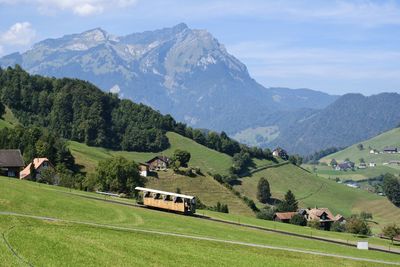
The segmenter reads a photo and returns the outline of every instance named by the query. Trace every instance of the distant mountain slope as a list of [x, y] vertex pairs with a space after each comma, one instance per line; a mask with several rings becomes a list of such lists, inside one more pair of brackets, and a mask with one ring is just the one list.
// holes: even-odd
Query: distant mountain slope
[[366, 139], [370, 138], [378, 134], [396, 127], [400, 122], [400, 111], [399, 107], [400, 99], [400, 95], [396, 93], [384, 93], [367, 97], [359, 94], [348, 94], [341, 97], [336, 101], [324, 109], [320, 110], [288, 113], [283, 114], [280, 120], [272, 123], [272, 125], [277, 125], [279, 129], [279, 136], [268, 144], [270, 146], [282, 146], [288, 148], [289, 151], [304, 154], [309, 154], [318, 150], [330, 147], [345, 147]]
[[[395, 129], [385, 132], [370, 139], [362, 141], [351, 146], [345, 149], [329, 155], [319, 161], [328, 163], [334, 158], [339, 162], [343, 161], [347, 158], [357, 163], [359, 162], [359, 159], [363, 158], [368, 165], [369, 162], [373, 162], [380, 166], [384, 163], [393, 160], [400, 161], [400, 153], [396, 154], [381, 153], [377, 154], [370, 153], [370, 150], [375, 150], [379, 152], [383, 152], [384, 148], [389, 147], [396, 147], [400, 149], [400, 128], [395, 128]], [[397, 172], [400, 172], [400, 168], [396, 165], [387, 165], [387, 167], [391, 167], [397, 170]], [[360, 149], [358, 146], [362, 144], [363, 149]]]
[[255, 126], [255, 122], [276, 111], [300, 108], [322, 108], [336, 100], [336, 96], [310, 90], [295, 90], [280, 88], [266, 89], [251, 78], [245, 65], [226, 51], [225, 47], [221, 44], [207, 31], [190, 29], [183, 23], [173, 27], [122, 36], [114, 36], [99, 28], [77, 34], [68, 35], [55, 39], [48, 39], [38, 43], [30, 50], [22, 54], [16, 53], [0, 58], [1, 67], [19, 64], [31, 73], [49, 76], [78, 78], [92, 82], [104, 90], [118, 93], [123, 97], [149, 105], [165, 114], [170, 113], [175, 118], [198, 128], [206, 128], [216, 130], [223, 130], [231, 134], [244, 129]]

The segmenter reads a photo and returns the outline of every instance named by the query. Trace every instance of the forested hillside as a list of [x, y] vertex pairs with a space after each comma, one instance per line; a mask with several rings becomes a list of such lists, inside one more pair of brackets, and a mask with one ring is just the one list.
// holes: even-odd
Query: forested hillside
[[33, 76], [24, 71], [19, 67], [0, 70], [0, 85], [1, 101], [10, 108], [23, 125], [35, 125], [45, 127], [65, 138], [83, 142], [89, 145], [127, 150], [146, 151], [158, 151], [168, 147], [168, 140], [165, 135], [165, 131], [170, 130], [174, 127], [175, 121], [169, 116], [164, 116], [148, 107], [140, 104], [136, 104], [127, 100], [120, 100], [114, 95], [104, 93], [91, 84], [83, 81], [68, 79], [45, 78], [40, 76]]
[[165, 135], [167, 131], [172, 131], [189, 138], [212, 149], [232, 156], [236, 155], [237, 163], [234, 172], [240, 172], [245, 163], [245, 159], [250, 157], [263, 158], [272, 158], [271, 152], [267, 149], [253, 148], [242, 145], [228, 137], [224, 132], [219, 133], [191, 128], [182, 123], [178, 123], [169, 115], [164, 115], [143, 104], [137, 104], [128, 99], [120, 100], [117, 95], [110, 93], [105, 93], [90, 83], [81, 80], [48, 78], [36, 75], [30, 75], [16, 64], [15, 68], [0, 69], [0, 99], [3, 104], [10, 108], [21, 124], [25, 126], [39, 126], [47, 129], [63, 138], [80, 142], [89, 145], [119, 150], [145, 152], [156, 152], [164, 150], [170, 146], [168, 139]]
[[400, 114], [399, 109], [400, 95], [396, 93], [383, 93], [366, 97], [360, 94], [346, 94], [324, 109], [320, 110], [285, 113], [281, 115], [279, 120], [272, 121], [271, 125], [277, 125], [279, 133], [278, 137], [268, 144], [272, 146], [281, 146], [293, 153], [299, 153], [304, 155], [308, 155], [320, 150], [332, 147], [345, 147], [377, 135], [385, 131], [392, 129], [400, 124]]

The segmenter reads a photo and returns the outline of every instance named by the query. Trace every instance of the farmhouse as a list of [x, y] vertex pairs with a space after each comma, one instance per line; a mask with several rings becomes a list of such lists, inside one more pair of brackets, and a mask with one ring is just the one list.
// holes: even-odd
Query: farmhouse
[[[336, 221], [336, 217], [332, 214], [328, 208], [312, 208], [314, 209], [309, 209], [303, 210], [303, 214], [307, 220], [308, 221], [319, 221], [320, 223], [321, 228], [324, 228], [325, 230], [329, 230], [331, 225], [334, 221]], [[342, 215], [336, 215], [339, 216], [337, 219], [341, 219]]]
[[279, 157], [283, 159], [288, 159], [288, 155], [286, 151], [283, 149], [279, 147], [275, 148], [277, 149], [274, 149], [272, 153], [274, 157]]
[[398, 151], [397, 147], [387, 147], [385, 148], [384, 148], [383, 152], [386, 153], [397, 153]]
[[143, 177], [147, 177], [147, 176], [149, 172], [149, 165], [145, 163], [139, 163], [139, 167], [138, 165], [139, 170], [139, 174]]
[[296, 214], [298, 214], [298, 212], [276, 212], [273, 217], [274, 221], [286, 223], [289, 223], [290, 219]]
[[376, 163], [374, 162], [370, 162], [369, 165], [369, 167], [376, 167]]
[[335, 170], [340, 171], [345, 171], [350, 170], [354, 168], [354, 163], [350, 162], [342, 162], [344, 163], [339, 163], [335, 168]]
[[54, 167], [51, 163], [47, 158], [34, 158], [32, 162], [27, 165], [21, 172], [20, 175], [20, 179], [30, 179], [31, 177], [31, 171], [32, 165], [32, 163], [35, 171], [36, 177], [36, 178], [40, 178], [41, 173], [43, 170], [50, 169], [48, 168], [54, 169]]
[[390, 165], [400, 165], [400, 161], [398, 160], [392, 160], [388, 162]]
[[148, 164], [149, 168], [150, 171], [165, 170], [168, 168], [170, 161], [170, 160], [168, 157], [164, 156], [156, 156], [145, 163]]
[[20, 150], [16, 149], [6, 149], [4, 150], [0, 150], [0, 174], [5, 176], [12, 177], [19, 177], [21, 169], [25, 166]]

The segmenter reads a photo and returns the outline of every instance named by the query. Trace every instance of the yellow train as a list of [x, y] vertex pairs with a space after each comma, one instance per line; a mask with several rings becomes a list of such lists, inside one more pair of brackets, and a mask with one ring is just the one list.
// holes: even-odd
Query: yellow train
[[140, 187], [136, 187], [135, 189], [141, 192], [143, 199], [143, 203], [145, 206], [158, 208], [166, 210], [181, 212], [185, 214], [194, 214], [196, 210], [196, 200], [194, 196], [192, 196], [163, 191], [148, 188]]

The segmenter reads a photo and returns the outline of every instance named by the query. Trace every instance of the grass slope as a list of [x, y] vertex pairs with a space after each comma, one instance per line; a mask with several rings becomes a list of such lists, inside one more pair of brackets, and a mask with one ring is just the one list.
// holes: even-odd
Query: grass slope
[[[234, 186], [237, 190], [255, 200], [256, 200], [257, 184], [260, 177], [264, 177], [268, 179], [271, 187], [272, 196], [281, 200], [288, 189], [292, 190], [302, 207], [328, 207], [334, 214], [339, 213], [345, 216], [362, 211], [371, 212], [379, 225], [372, 224], [375, 232], [380, 232], [380, 228], [391, 222], [396, 222], [400, 221], [400, 209], [396, 207], [384, 197], [358, 189], [351, 188], [327, 179], [309, 173], [293, 165], [290, 164], [279, 167], [271, 168], [255, 173], [250, 177], [241, 178], [241, 185]], [[261, 207], [261, 202], [257, 204]]]
[[7, 107], [5, 109], [5, 113], [0, 120], [0, 129], [6, 128], [10, 128], [14, 127], [14, 126], [19, 124], [19, 122], [17, 118], [14, 115], [11, 110]]
[[[350, 178], [353, 177], [365, 178], [377, 176], [377, 175], [388, 172], [396, 174], [400, 174], [400, 167], [396, 165], [383, 165], [384, 162], [388, 162], [391, 160], [400, 160], [400, 153], [396, 154], [369, 154], [370, 149], [375, 149], [381, 152], [385, 147], [390, 146], [400, 147], [400, 128], [395, 128], [395, 129], [388, 131], [370, 139], [353, 145], [345, 149], [324, 157], [319, 161], [329, 163], [333, 158], [340, 162], [344, 161], [347, 158], [359, 164], [359, 159], [363, 158], [367, 163], [374, 162], [377, 164], [377, 168], [369, 168], [365, 170], [358, 170], [355, 172], [337, 172], [335, 171], [329, 172], [329, 167], [324, 168], [320, 166], [316, 169], [321, 169], [318, 173], [331, 176], [335, 175], [341, 177], [341, 176]], [[359, 150], [356, 146], [361, 143], [364, 146], [364, 150]]]
[[123, 151], [114, 151], [96, 147], [90, 147], [84, 144], [72, 141], [69, 142], [69, 147], [77, 163], [84, 166], [87, 172], [92, 172], [95, 168], [100, 160], [104, 160], [112, 157], [113, 156], [120, 155], [137, 162], [145, 162], [155, 156], [162, 154], [171, 157], [176, 149], [180, 149], [188, 151], [191, 153], [191, 159], [189, 165], [193, 167], [201, 167], [202, 172], [221, 173], [226, 173], [231, 165], [231, 157], [227, 155], [210, 149], [197, 143], [192, 140], [172, 132], [168, 132], [167, 135], [171, 145], [169, 149], [158, 153], [129, 152]]
[[[191, 159], [189, 165], [195, 167], [200, 167], [205, 176], [198, 176], [193, 178], [175, 174], [170, 171], [166, 172], [158, 172], [158, 178], [148, 177], [149, 181], [146, 185], [147, 187], [175, 192], [178, 187], [186, 194], [192, 194], [198, 196], [206, 205], [213, 206], [219, 201], [228, 205], [231, 213], [254, 216], [254, 213], [237, 197], [229, 190], [217, 182], [207, 174], [207, 172], [218, 173], [226, 173], [231, 164], [232, 159], [228, 155], [212, 150], [189, 139], [172, 132], [166, 133], [171, 143], [171, 147], [163, 152], [157, 153], [130, 152], [122, 151], [114, 151], [96, 147], [91, 147], [77, 142], [69, 141], [69, 147], [77, 164], [84, 166], [84, 170], [92, 173], [100, 160], [105, 160], [118, 155], [137, 162], [145, 162], [155, 156], [161, 154], [171, 156], [176, 149], [188, 150], [191, 154]], [[264, 164], [267, 162], [258, 160], [256, 164]]]
[[[328, 266], [374, 266], [378, 264], [320, 256], [247, 247], [240, 245], [220, 243], [203, 240], [191, 240], [185, 238], [98, 227], [66, 222], [40, 221], [34, 219], [0, 215], [0, 231], [19, 255], [26, 261], [35, 266], [106, 266], [110, 265], [137, 266], [169, 266], [173, 265], [194, 266], [213, 266], [217, 265], [228, 266], [294, 266], [308, 266], [323, 263]], [[398, 262], [400, 256], [372, 251], [362, 251], [352, 248], [294, 237], [248, 229], [238, 226], [228, 225], [170, 213], [113, 204], [80, 197], [64, 193], [65, 189], [12, 179], [0, 177], [0, 211], [6, 211], [71, 220], [98, 223], [110, 225], [175, 233], [268, 245], [301, 249], [343, 255]], [[21, 264], [17, 258], [13, 257], [4, 242], [0, 242], [0, 266], [20, 266]], [[79, 194], [92, 194], [81, 192]]]
[[213, 206], [217, 204], [217, 201], [228, 205], [230, 213], [239, 214], [250, 216], [254, 216], [254, 213], [246, 206], [242, 200], [235, 196], [232, 192], [209, 176], [208, 175], [204, 176], [188, 177], [176, 174], [171, 171], [157, 173], [159, 178], [152, 177], [148, 177], [149, 179], [146, 185], [151, 188], [173, 192], [175, 192], [176, 188], [180, 188], [183, 193], [199, 197], [202, 202], [208, 206]]

